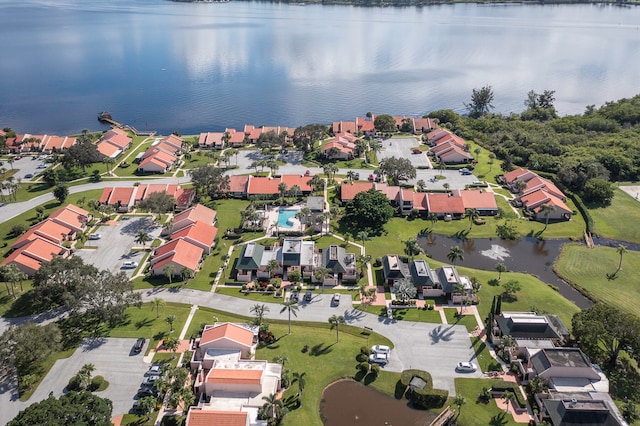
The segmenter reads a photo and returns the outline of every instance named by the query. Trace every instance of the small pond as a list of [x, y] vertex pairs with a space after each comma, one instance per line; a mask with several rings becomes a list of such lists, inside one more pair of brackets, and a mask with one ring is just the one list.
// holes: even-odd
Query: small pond
[[417, 426], [429, 425], [435, 416], [429, 412], [410, 408], [406, 399], [397, 400], [353, 380], [342, 380], [329, 385], [324, 391], [320, 407], [320, 412], [325, 426], [379, 425], [384, 426]]
[[487, 239], [472, 239], [462, 240], [434, 234], [418, 238], [419, 245], [436, 260], [443, 262], [450, 263], [447, 256], [452, 246], [458, 245], [464, 250], [464, 261], [457, 263], [463, 266], [476, 269], [495, 270], [495, 265], [500, 262], [504, 263], [509, 271], [528, 273], [536, 276], [544, 282], [558, 287], [561, 295], [583, 309], [590, 307], [593, 303], [560, 278], [553, 272], [552, 267], [561, 250], [562, 245], [570, 240], [558, 239], [541, 241], [532, 237], [528, 237], [515, 240]]

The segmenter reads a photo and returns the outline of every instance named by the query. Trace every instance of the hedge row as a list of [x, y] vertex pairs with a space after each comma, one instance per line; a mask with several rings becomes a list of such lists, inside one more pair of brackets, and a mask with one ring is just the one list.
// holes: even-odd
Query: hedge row
[[508, 391], [513, 393], [518, 404], [520, 408], [526, 408], [526, 402], [517, 385], [517, 384], [510, 382], [502, 382], [500, 383], [494, 383], [492, 386], [491, 391], [496, 392], [504, 392]]
[[425, 381], [426, 384], [423, 389], [414, 389], [409, 393], [409, 397], [413, 404], [425, 408], [430, 408], [441, 407], [446, 403], [449, 394], [447, 390], [434, 389], [431, 375], [427, 371], [411, 369], [412, 370], [404, 370], [401, 375], [401, 382], [404, 387], [408, 387], [411, 381], [414, 377], [418, 377]]

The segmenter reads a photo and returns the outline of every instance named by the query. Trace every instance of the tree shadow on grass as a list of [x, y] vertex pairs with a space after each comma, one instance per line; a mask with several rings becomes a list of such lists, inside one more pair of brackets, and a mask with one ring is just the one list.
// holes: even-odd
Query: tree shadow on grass
[[136, 322], [135, 325], [136, 329], [139, 329], [145, 327], [149, 327], [153, 324], [154, 320], [147, 317], [143, 318], [145, 319]]
[[502, 412], [493, 416], [491, 419], [489, 424], [492, 426], [502, 426], [507, 424], [508, 423], [508, 419], [506, 417], [506, 413]]
[[331, 352], [332, 352], [332, 348], [333, 344], [329, 345], [325, 347], [323, 342], [314, 346], [310, 348], [309, 354], [312, 356], [318, 356], [325, 355]]

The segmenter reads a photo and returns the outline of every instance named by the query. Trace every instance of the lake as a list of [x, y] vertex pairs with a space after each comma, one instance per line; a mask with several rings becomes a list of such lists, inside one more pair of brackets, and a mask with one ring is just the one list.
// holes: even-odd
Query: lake
[[640, 9], [606, 5], [487, 5], [465, 4], [396, 8], [367, 8], [348, 6], [296, 5], [233, 1], [229, 3], [179, 3], [163, 0], [6, 0], [0, 3], [2, 54], [0, 65], [0, 124], [23, 132], [69, 134], [85, 129], [105, 129], [96, 120], [97, 113], [106, 109], [118, 120], [137, 127], [166, 133], [177, 130], [185, 134], [221, 130], [227, 127], [241, 128], [244, 124], [296, 126], [314, 122], [327, 123], [363, 116], [366, 112], [417, 115], [446, 107], [462, 113], [473, 89], [490, 83], [495, 91], [495, 112], [522, 112], [527, 91], [556, 90], [556, 106], [560, 114], [582, 113], [587, 105], [635, 95], [640, 87], [640, 61], [631, 59], [640, 57]]

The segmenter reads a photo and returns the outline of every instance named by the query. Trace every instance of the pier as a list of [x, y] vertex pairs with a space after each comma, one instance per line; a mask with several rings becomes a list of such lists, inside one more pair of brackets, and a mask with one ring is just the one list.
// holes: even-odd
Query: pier
[[122, 129], [133, 132], [137, 136], [153, 136], [157, 133], [154, 131], [138, 131], [135, 127], [121, 123], [113, 119], [112, 115], [108, 111], [104, 111], [99, 113], [97, 118], [101, 122], [109, 124], [113, 127]]

